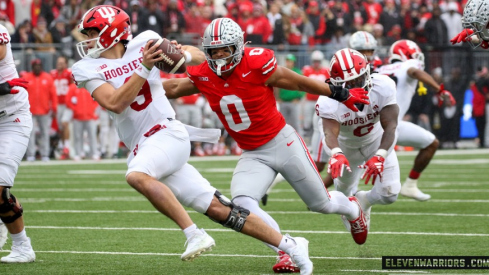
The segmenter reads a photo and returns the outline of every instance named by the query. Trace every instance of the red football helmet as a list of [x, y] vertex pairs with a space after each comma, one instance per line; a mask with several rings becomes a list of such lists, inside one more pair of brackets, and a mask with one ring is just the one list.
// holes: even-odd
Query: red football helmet
[[370, 69], [369, 63], [365, 56], [356, 50], [345, 48], [336, 52], [333, 57], [330, 64], [330, 80], [333, 85], [338, 86], [344, 85], [344, 87], [349, 89], [354, 88], [362, 88], [368, 91], [370, 91], [371, 86]]
[[[109, 49], [122, 40], [130, 40], [132, 37], [130, 27], [130, 19], [127, 13], [118, 7], [107, 5], [100, 5], [92, 8], [84, 14], [78, 26], [78, 31], [86, 35], [88, 29], [95, 29], [99, 32], [99, 36], [96, 38], [83, 41], [77, 44], [77, 49], [81, 57], [88, 56], [94, 58], [98, 58], [101, 53]], [[95, 46], [90, 48], [88, 46], [92, 40], [95, 40]]]
[[424, 64], [424, 55], [418, 45], [414, 42], [410, 40], [399, 40], [392, 45], [389, 51], [389, 64], [394, 60], [406, 61], [410, 59], [417, 59]]

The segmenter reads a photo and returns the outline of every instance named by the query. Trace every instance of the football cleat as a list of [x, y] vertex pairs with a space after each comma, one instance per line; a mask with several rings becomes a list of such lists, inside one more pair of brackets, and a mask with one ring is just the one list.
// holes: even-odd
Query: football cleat
[[62, 153], [60, 157], [61, 160], [65, 160], [70, 159], [70, 153], [68, 148], [66, 147], [62, 149]]
[[295, 241], [296, 246], [292, 248], [287, 251], [292, 261], [299, 267], [301, 275], [308, 275], [312, 274], [313, 270], [313, 264], [309, 257], [308, 245], [309, 241], [302, 237], [297, 237], [293, 238], [287, 235], [285, 235]]
[[296, 273], [300, 272], [300, 270], [296, 264], [291, 260], [290, 256], [283, 251], [279, 250], [278, 252], [277, 261], [275, 265], [273, 267], [273, 271], [276, 273]]
[[201, 147], [196, 147], [194, 150], [194, 155], [197, 156], [201, 157], [206, 155]]
[[206, 233], [203, 229], [199, 229], [201, 230], [196, 230], [195, 234], [189, 238], [185, 244], [187, 247], [186, 251], [180, 256], [183, 261], [190, 261], [194, 259], [203, 253], [211, 250], [215, 246], [215, 242], [213, 238]]
[[0, 249], [1, 251], [6, 242], [8, 238], [8, 230], [5, 225], [4, 223], [0, 223]]
[[428, 200], [432, 197], [428, 194], [423, 193], [417, 186], [417, 180], [413, 180], [408, 178], [405, 183], [401, 186], [400, 194], [406, 197], [409, 197], [419, 201], [426, 201]]
[[360, 204], [356, 197], [349, 197], [349, 200], [356, 203], [358, 205], [360, 212], [360, 214], [358, 218], [352, 221], [349, 221], [351, 234], [355, 242], [360, 245], [365, 243], [367, 238], [368, 232], [368, 228], [364, 213]]
[[368, 201], [367, 196], [366, 198], [367, 191], [359, 191], [354, 195], [357, 199], [361, 206], [364, 214], [367, 225], [368, 232], [369, 230], [370, 232], [370, 220], [371, 206], [369, 207], [366, 206]]
[[26, 238], [29, 240], [23, 242], [19, 245], [12, 245], [11, 252], [10, 254], [0, 259], [0, 262], [5, 263], [23, 263], [34, 262], [36, 257], [31, 245], [30, 238]]

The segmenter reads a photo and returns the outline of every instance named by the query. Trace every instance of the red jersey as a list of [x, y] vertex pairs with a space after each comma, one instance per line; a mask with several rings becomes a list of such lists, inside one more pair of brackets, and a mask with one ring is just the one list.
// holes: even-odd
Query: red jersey
[[285, 125], [285, 120], [282, 115], [277, 109], [273, 91], [273, 87], [264, 84], [275, 71], [277, 67], [276, 59], [272, 50], [261, 48], [245, 48], [241, 62], [235, 67], [233, 73], [226, 79], [221, 78], [209, 68], [207, 61], [197, 66], [187, 66], [187, 72], [191, 81], [207, 99], [212, 110], [216, 113], [226, 129], [242, 149], [253, 150], [265, 144], [276, 136]]
[[55, 114], [57, 111], [57, 101], [56, 90], [51, 75], [48, 73], [43, 71], [39, 76], [34, 75], [34, 73], [30, 72], [24, 74], [23, 78], [29, 82], [26, 89], [29, 95], [30, 110], [33, 115], [47, 115], [51, 109]]
[[82, 88], [77, 88], [75, 84], [71, 84], [69, 87], [69, 91], [66, 97], [67, 101], [66, 102], [67, 107], [73, 110], [73, 118], [77, 120], [85, 121], [98, 119], [95, 113], [96, 108], [98, 107], [98, 103], [93, 99], [91, 95], [86, 89]]
[[[329, 69], [322, 67], [318, 70], [317, 70], [310, 66], [304, 66], [302, 70], [304, 76], [309, 77], [325, 83], [326, 79], [330, 78]], [[306, 93], [306, 100], [311, 101], [316, 101], [319, 97], [319, 95], [312, 94], [308, 93]]]
[[68, 93], [69, 85], [73, 82], [72, 77], [72, 73], [70, 69], [66, 69], [60, 73], [56, 70], [52, 70], [50, 73], [53, 78], [55, 87], [56, 87], [56, 91], [58, 96], [58, 104], [66, 104], [66, 94]]

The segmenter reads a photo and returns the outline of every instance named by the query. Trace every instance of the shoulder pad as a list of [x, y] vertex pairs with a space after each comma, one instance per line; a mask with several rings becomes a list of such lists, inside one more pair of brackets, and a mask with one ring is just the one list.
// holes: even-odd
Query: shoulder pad
[[98, 59], [84, 58], [72, 65], [72, 71], [73, 79], [76, 85], [80, 88], [84, 87], [85, 83], [90, 80], [95, 79], [100, 79], [105, 81], [102, 75], [94, 68], [97, 68], [97, 63]]
[[316, 109], [320, 117], [325, 117], [330, 118], [332, 114], [336, 113], [339, 107], [339, 102], [328, 97], [324, 96], [320, 96], [316, 104]]
[[396, 83], [389, 76], [376, 73], [371, 75], [372, 78], [373, 88], [377, 93], [384, 97], [387, 97], [393, 94], [395, 95], [397, 90], [396, 89]]
[[253, 70], [254, 69], [262, 70], [263, 74], [267, 74], [270, 72], [274, 71], [277, 66], [277, 62], [273, 50], [262, 48], [245, 48], [245, 54], [249, 68]]

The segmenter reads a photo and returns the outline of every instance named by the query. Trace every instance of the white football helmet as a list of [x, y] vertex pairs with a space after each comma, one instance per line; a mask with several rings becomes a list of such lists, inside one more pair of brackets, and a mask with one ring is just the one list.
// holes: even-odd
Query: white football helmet
[[[205, 30], [202, 39], [202, 44], [209, 67], [219, 76], [224, 72], [229, 71], [239, 64], [242, 58], [244, 50], [244, 42], [243, 33], [244, 33], [239, 25], [231, 19], [227, 18], [217, 18], [210, 23]], [[231, 51], [232, 53], [230, 57], [219, 59], [212, 59], [211, 53], [212, 49], [221, 48], [224, 47], [234, 47]], [[229, 58], [232, 58], [230, 63], [228, 64]]]
[[324, 55], [321, 51], [317, 50], [316, 50], [312, 52], [311, 56], [311, 60], [314, 61], [322, 61], [324, 59]]
[[348, 89], [355, 88], [362, 88], [368, 91], [370, 91], [372, 84], [370, 76], [370, 68], [369, 63], [364, 54], [352, 49], [345, 48], [336, 52], [333, 57], [330, 64], [330, 80], [333, 85], [338, 86], [343, 86]]
[[[365, 31], [358, 31], [351, 35], [351, 36], [349, 40], [349, 44], [352, 49], [359, 51], [365, 50], [370, 51], [368, 50], [375, 51], [377, 48], [377, 42], [373, 35]], [[370, 62], [374, 59], [374, 54], [371, 56], [367, 57]]]
[[489, 41], [489, 1], [485, 0], [469, 0], [466, 5], [464, 9], [462, 20], [463, 27], [467, 29], [471, 29], [475, 32], [471, 35], [475, 35], [480, 39], [468, 39], [467, 41], [471, 46], [475, 48], [479, 46], [483, 41], [481, 40]]

